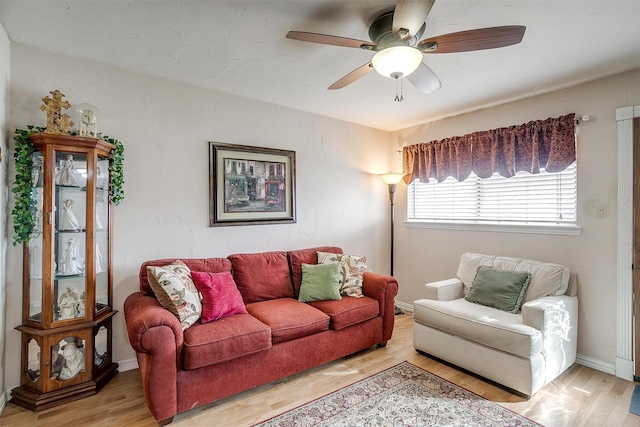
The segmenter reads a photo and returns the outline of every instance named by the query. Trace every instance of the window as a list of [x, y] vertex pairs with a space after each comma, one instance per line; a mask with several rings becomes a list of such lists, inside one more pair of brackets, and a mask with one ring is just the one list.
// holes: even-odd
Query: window
[[510, 178], [505, 178], [496, 174], [487, 179], [480, 179], [474, 174], [461, 183], [450, 177], [438, 184], [434, 179], [428, 183], [422, 183], [416, 180], [408, 186], [407, 200], [408, 222], [455, 223], [473, 224], [577, 226], [577, 168], [575, 162], [561, 173], [548, 173], [543, 170], [538, 174], [520, 172]]

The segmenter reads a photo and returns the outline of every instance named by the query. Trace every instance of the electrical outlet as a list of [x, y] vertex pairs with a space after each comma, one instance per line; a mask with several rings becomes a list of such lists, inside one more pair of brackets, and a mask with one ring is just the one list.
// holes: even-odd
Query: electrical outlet
[[598, 218], [606, 218], [607, 216], [607, 206], [604, 204], [595, 203], [595, 217]]

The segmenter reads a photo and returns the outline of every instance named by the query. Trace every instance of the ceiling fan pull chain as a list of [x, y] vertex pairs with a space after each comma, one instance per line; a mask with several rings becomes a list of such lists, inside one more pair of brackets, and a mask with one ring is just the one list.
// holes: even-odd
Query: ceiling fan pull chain
[[[396, 83], [396, 95], [394, 101], [398, 102], [402, 102], [404, 100], [402, 88], [402, 79], [401, 79], [397, 76], [395, 77]], [[398, 88], [399, 86], [400, 90], [398, 92]]]

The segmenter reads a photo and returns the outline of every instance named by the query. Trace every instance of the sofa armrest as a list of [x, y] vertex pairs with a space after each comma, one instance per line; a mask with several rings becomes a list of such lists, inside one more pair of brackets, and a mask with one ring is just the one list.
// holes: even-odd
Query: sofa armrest
[[425, 286], [425, 299], [447, 301], [458, 299], [464, 297], [464, 288], [463, 283], [459, 278], [454, 278], [428, 283]]
[[166, 420], [174, 416], [177, 412], [177, 381], [178, 373], [181, 369], [181, 359], [183, 343], [183, 332], [177, 318], [170, 312], [162, 307], [154, 297], [146, 296], [138, 292], [127, 297], [124, 304], [124, 316], [130, 343], [137, 356], [143, 388], [149, 409], [156, 420]]
[[[124, 315], [130, 343], [133, 349], [138, 353], [150, 353], [157, 350], [166, 350], [167, 347], [173, 347], [174, 350], [182, 349], [183, 339], [183, 332], [179, 320], [170, 312], [161, 306], [156, 298], [144, 295], [140, 292], [133, 293], [125, 300], [124, 309]], [[167, 342], [163, 342], [160, 346], [155, 342], [146, 342], [145, 337], [145, 333], [156, 327], [167, 327], [167, 332], [171, 332], [171, 343]]]
[[542, 336], [542, 351], [545, 359], [546, 369], [546, 382], [550, 381], [576, 361], [577, 348], [578, 300], [576, 296], [561, 295], [543, 297], [529, 302], [523, 305], [522, 309], [523, 323], [540, 331]]
[[394, 277], [377, 273], [369, 272], [365, 272], [363, 276], [363, 294], [378, 301], [379, 305], [379, 311], [380, 315], [383, 319], [383, 342], [387, 341], [391, 338], [393, 330], [395, 318], [394, 299], [398, 292], [398, 283]]

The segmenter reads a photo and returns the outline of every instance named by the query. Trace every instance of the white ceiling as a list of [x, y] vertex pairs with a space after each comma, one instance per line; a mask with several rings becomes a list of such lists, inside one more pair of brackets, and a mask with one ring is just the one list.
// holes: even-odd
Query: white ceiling
[[502, 25], [523, 25], [527, 27], [522, 44], [499, 49], [452, 54], [424, 55], [424, 61], [442, 80], [442, 88], [431, 94], [422, 94], [405, 81], [403, 103], [394, 102], [395, 82], [374, 72], [340, 90], [328, 92], [327, 87], [348, 73], [370, 60], [372, 53], [362, 50], [300, 42], [284, 38], [289, 30], [307, 31], [368, 40], [368, 27], [376, 16], [393, 8], [395, 1], [260, 0], [248, 1], [129, 1], [107, 0], [46, 1], [0, 0], [0, 20], [12, 41], [68, 55], [314, 113], [389, 131], [567, 86], [640, 67], [640, 0], [570, 1], [461, 1], [437, 0], [428, 17], [423, 38], [446, 33]]

